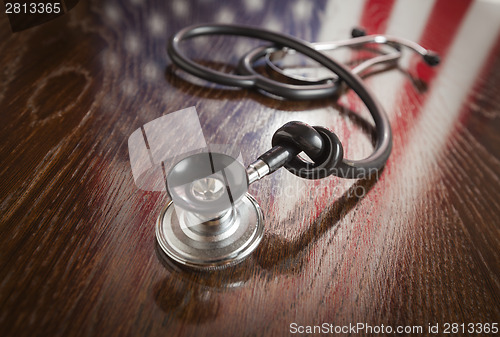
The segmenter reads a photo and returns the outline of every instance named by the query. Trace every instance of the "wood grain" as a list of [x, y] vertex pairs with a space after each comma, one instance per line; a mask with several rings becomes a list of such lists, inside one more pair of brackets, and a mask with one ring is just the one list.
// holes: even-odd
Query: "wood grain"
[[[291, 322], [303, 325], [364, 323], [387, 326], [456, 323], [500, 323], [500, 96], [500, 43], [498, 31], [499, 5], [486, 2], [457, 1], [431, 1], [425, 16], [410, 15], [414, 9], [409, 4], [373, 1], [333, 2], [281, 1], [277, 2], [131, 1], [82, 1], [64, 16], [25, 31], [12, 33], [6, 16], [0, 17], [0, 139], [0, 248], [0, 330], [2, 336], [289, 336]], [[410, 28], [420, 27], [419, 42], [442, 53], [443, 63], [431, 71], [417, 57], [407, 56], [398, 67], [366, 77], [366, 82], [387, 110], [394, 130], [394, 150], [385, 168], [376, 178], [355, 181], [333, 177], [317, 181], [304, 181], [283, 170], [252, 185], [250, 191], [260, 203], [266, 218], [264, 240], [254, 254], [240, 265], [216, 272], [196, 272], [180, 269], [163, 256], [155, 241], [154, 225], [159, 212], [169, 200], [165, 193], [142, 191], [134, 184], [127, 147], [128, 137], [141, 126], [171, 112], [195, 105], [208, 144], [237, 144], [247, 164], [270, 147], [272, 133], [286, 121], [297, 120], [332, 128], [343, 142], [347, 158], [360, 159], [371, 152], [373, 131], [369, 114], [351, 91], [339, 99], [294, 102], [276, 99], [256, 91], [229, 88], [202, 81], [179, 70], [168, 59], [165, 48], [169, 36], [189, 24], [214, 21], [243, 23], [275, 29], [310, 41], [345, 38], [360, 21], [367, 26], [382, 29], [393, 35], [408, 35]], [[206, 38], [185, 47], [194, 59], [221, 70], [233, 70], [239, 57], [258, 42], [233, 38]], [[409, 13], [406, 20], [393, 21], [393, 13]], [[474, 32], [483, 38], [467, 40]]]

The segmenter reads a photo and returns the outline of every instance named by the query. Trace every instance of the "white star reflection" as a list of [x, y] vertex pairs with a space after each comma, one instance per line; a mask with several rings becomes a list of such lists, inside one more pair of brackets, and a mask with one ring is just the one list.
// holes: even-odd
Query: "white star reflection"
[[304, 20], [304, 21], [310, 18], [311, 18], [313, 9], [313, 1], [299, 0], [292, 6], [292, 10], [294, 17], [294, 18]]
[[118, 70], [121, 64], [120, 59], [116, 52], [110, 51], [111, 50], [106, 50], [106, 51], [102, 53], [101, 60], [102, 63], [105, 68], [114, 71]]
[[245, 0], [244, 2], [246, 10], [253, 13], [260, 11], [264, 8], [264, 0]]
[[264, 21], [264, 27], [269, 30], [274, 31], [281, 31], [283, 28], [282, 22], [274, 16], [272, 15], [268, 15], [268, 16]]
[[126, 79], [121, 82], [121, 88], [122, 92], [126, 95], [132, 95], [137, 93], [137, 88], [138, 90], [136, 83], [129, 79]]
[[134, 33], [128, 33], [125, 37], [125, 48], [130, 54], [134, 55], [139, 53], [139, 50], [141, 46], [139, 36]]
[[142, 69], [143, 76], [145, 80], [149, 82], [153, 82], [159, 79], [160, 75], [160, 70], [158, 66], [155, 62], [151, 61], [147, 61], [144, 65]]
[[155, 36], [159, 36], [165, 34], [166, 24], [165, 18], [161, 15], [155, 13], [154, 12], [149, 19], [147, 24], [150, 32], [151, 32], [151, 34]]
[[217, 22], [226, 23], [230, 23], [234, 22], [234, 19], [235, 15], [234, 11], [230, 9], [225, 7], [221, 7], [217, 13], [215, 15], [215, 21]]
[[105, 15], [113, 22], [119, 22], [122, 17], [122, 13], [120, 9], [114, 5], [110, 4], [108, 4], [104, 9]]
[[176, 17], [184, 18], [188, 16], [189, 12], [189, 8], [187, 2], [183, 0], [174, 0], [172, 3], [172, 10]]

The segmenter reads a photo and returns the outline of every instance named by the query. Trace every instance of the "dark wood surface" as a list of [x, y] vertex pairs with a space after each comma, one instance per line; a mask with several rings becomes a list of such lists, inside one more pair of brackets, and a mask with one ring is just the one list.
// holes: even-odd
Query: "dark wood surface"
[[[290, 323], [302, 325], [365, 323], [388, 326], [457, 323], [500, 323], [500, 75], [499, 4], [487, 1], [427, 1], [403, 2], [381, 1], [150, 1], [82, 1], [67, 14], [45, 24], [12, 34], [7, 17], [0, 14], [0, 248], [0, 336], [278, 336], [290, 334]], [[371, 152], [369, 116], [352, 92], [339, 99], [299, 102], [278, 100], [255, 91], [226, 88], [192, 78], [172, 65], [164, 50], [169, 36], [189, 24], [213, 21], [242, 23], [267, 27], [311, 41], [347, 38], [351, 27], [361, 25], [369, 31], [408, 37], [442, 54], [442, 65], [432, 70], [408, 52], [399, 66], [366, 78], [366, 82], [387, 110], [394, 130], [394, 150], [383, 172], [375, 179], [354, 181], [333, 177], [318, 181], [304, 181], [282, 170], [250, 187], [266, 217], [264, 240], [254, 254], [240, 266], [212, 273], [185, 272], [167, 264], [157, 250], [154, 231], [156, 218], [169, 199], [165, 192], [142, 191], [134, 183], [126, 141], [133, 131], [163, 115], [195, 105], [208, 144], [237, 144], [247, 165], [270, 147], [272, 133], [286, 121], [298, 120], [331, 128], [341, 137], [348, 158], [362, 158]], [[200, 61], [227, 71], [233, 68], [240, 56], [256, 43], [233, 39], [213, 39], [189, 55]]]

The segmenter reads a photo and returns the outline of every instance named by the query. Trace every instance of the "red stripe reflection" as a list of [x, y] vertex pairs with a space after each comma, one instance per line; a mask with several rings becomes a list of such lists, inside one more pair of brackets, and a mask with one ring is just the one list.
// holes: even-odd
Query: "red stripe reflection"
[[384, 33], [386, 30], [390, 15], [395, 2], [394, 0], [367, 0], [365, 3], [360, 21], [360, 25], [366, 30], [368, 34]]
[[[454, 40], [462, 21], [465, 16], [472, 1], [468, 0], [464, 1], [458, 1], [451, 6], [448, 0], [437, 0], [430, 15], [421, 37], [419, 43], [427, 48], [438, 52], [441, 58], [441, 63], [445, 63], [448, 50]], [[421, 111], [424, 104], [430, 93], [430, 90], [424, 93], [418, 92], [412, 82], [406, 81], [402, 90], [397, 96], [398, 98], [394, 107], [397, 110], [404, 106], [404, 111], [398, 113], [392, 122], [393, 134], [399, 138], [398, 144], [403, 144], [407, 142], [408, 132], [409, 126], [414, 124], [418, 115]], [[419, 55], [413, 55], [409, 69], [409, 73], [416, 77], [419, 81], [423, 81], [429, 89], [443, 65], [436, 67], [431, 67], [424, 63]], [[388, 164], [394, 161], [394, 157], [398, 156], [397, 151]]]

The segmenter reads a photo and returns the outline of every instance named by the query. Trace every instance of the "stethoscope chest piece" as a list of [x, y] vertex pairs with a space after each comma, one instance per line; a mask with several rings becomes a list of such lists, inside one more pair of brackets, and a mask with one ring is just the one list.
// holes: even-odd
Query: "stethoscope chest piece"
[[253, 252], [260, 242], [263, 234], [263, 217], [259, 206], [255, 199], [247, 193], [248, 181], [246, 171], [242, 164], [231, 157], [220, 153], [200, 153], [183, 159], [175, 165], [167, 177], [167, 187], [172, 200], [161, 212], [157, 222], [156, 235], [159, 245], [167, 256], [181, 265], [202, 269], [214, 269], [239, 263]]

